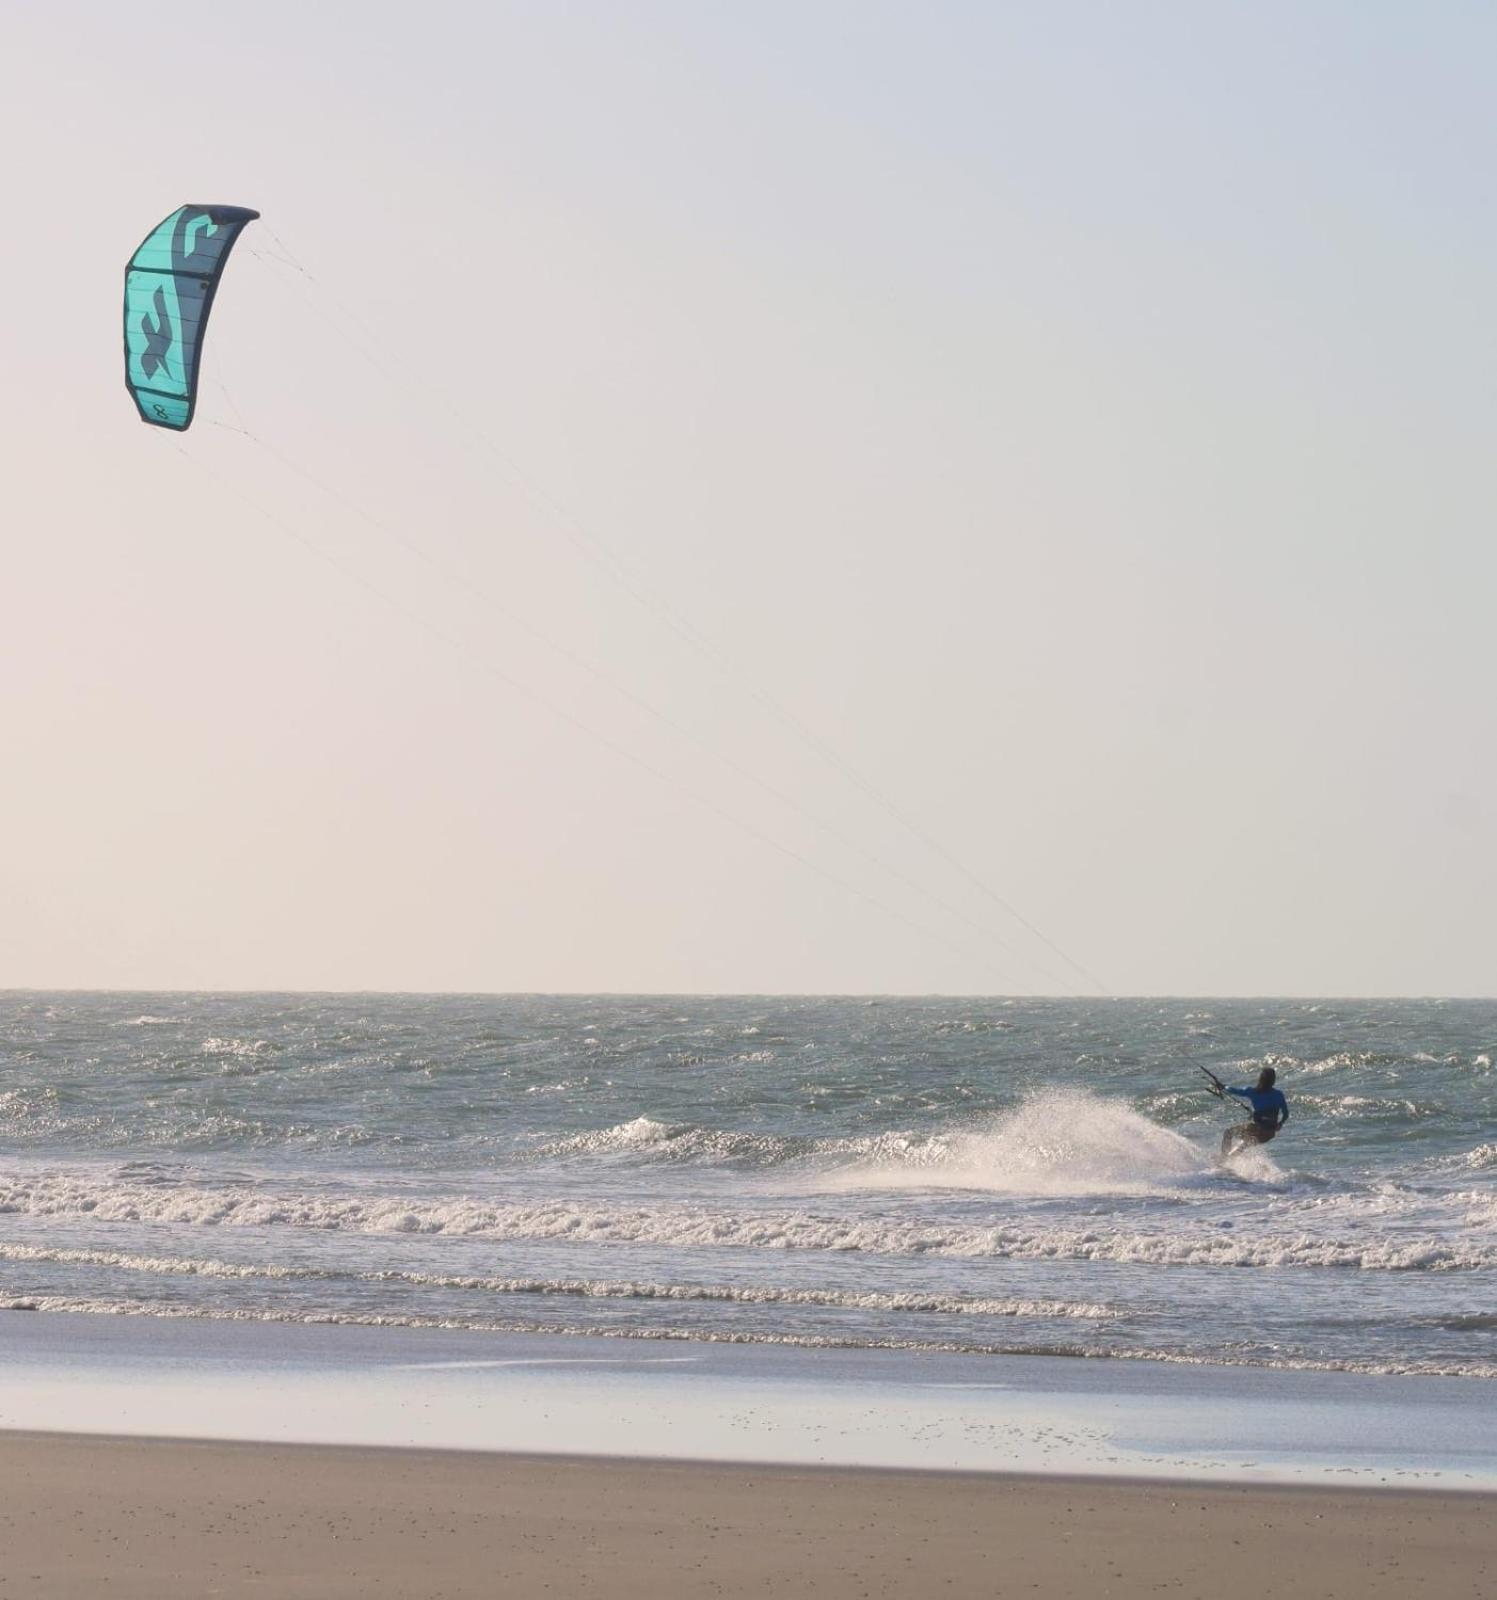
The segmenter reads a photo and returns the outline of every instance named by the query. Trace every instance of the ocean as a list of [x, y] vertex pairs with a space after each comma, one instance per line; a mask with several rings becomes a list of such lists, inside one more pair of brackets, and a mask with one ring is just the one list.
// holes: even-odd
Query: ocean
[[[0, 995], [0, 1308], [1008, 1355], [1019, 1353], [1497, 1379], [1497, 1002], [1240, 1001], [7, 993]], [[1293, 1117], [1273, 1146], [1217, 1164], [1225, 1111], [1205, 1090], [1202, 1065], [1237, 1084], [1274, 1065]]]

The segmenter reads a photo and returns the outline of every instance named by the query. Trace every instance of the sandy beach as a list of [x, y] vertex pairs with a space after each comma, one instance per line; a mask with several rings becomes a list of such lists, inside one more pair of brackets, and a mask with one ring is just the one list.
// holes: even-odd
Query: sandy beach
[[1228, 1600], [1271, 1592], [1284, 1600], [1490, 1594], [1497, 1571], [1497, 1528], [1489, 1495], [905, 1473], [19, 1434], [0, 1435], [1, 1594], [141, 1597], [199, 1596], [440, 1597], [599, 1594], [614, 1596], [813, 1594], [822, 1597], [1044, 1595], [1056, 1600], [1166, 1593]]

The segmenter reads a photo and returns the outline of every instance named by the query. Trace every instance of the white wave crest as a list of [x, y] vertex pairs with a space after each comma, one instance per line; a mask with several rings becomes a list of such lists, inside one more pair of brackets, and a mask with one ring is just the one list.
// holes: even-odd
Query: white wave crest
[[1422, 1359], [1395, 1361], [1315, 1359], [1290, 1356], [1255, 1361], [1222, 1354], [1201, 1355], [1170, 1348], [1106, 1348], [1075, 1345], [898, 1339], [758, 1331], [619, 1325], [581, 1329], [522, 1319], [477, 1319], [371, 1313], [330, 1313], [279, 1308], [166, 1305], [58, 1295], [34, 1295], [0, 1299], [0, 1311], [145, 1316], [167, 1319], [370, 1327], [387, 1327], [551, 1334], [566, 1337], [834, 1349], [896, 1350], [975, 1355], [1040, 1355], [1155, 1362], [1194, 1366], [1236, 1366], [1378, 1375], [1433, 1376], [1497, 1379], [1497, 1365], [1487, 1359], [1468, 1362]]
[[[888, 1130], [870, 1134], [820, 1138], [743, 1132], [661, 1122], [648, 1116], [543, 1142], [531, 1151], [534, 1158], [612, 1157], [627, 1160], [735, 1165], [768, 1170], [790, 1165], [815, 1171], [814, 1187], [828, 1192], [906, 1188], [976, 1189], [997, 1194], [1051, 1195], [1146, 1194], [1199, 1182], [1215, 1173], [1215, 1156], [1122, 1103], [1077, 1090], [1034, 1094], [1013, 1111], [983, 1124], [929, 1131]], [[1238, 1175], [1271, 1182], [1284, 1176], [1267, 1158]]]
[[296, 1280], [342, 1278], [353, 1281], [492, 1293], [590, 1299], [617, 1299], [806, 1306], [885, 1312], [1052, 1319], [1114, 1320], [1123, 1314], [1103, 1304], [1046, 1299], [970, 1296], [953, 1294], [800, 1288], [791, 1286], [658, 1283], [643, 1281], [440, 1274], [391, 1270], [345, 1274], [322, 1269], [145, 1255], [134, 1253], [0, 1243], [0, 1261], [102, 1266], [147, 1274], [247, 1280]]
[[1345, 1232], [1313, 1232], [1286, 1226], [1243, 1234], [1227, 1229], [1176, 1227], [1174, 1231], [1119, 1231], [1104, 1219], [1092, 1225], [1025, 1227], [824, 1215], [805, 1210], [734, 1212], [707, 1208], [635, 1206], [569, 1202], [504, 1203], [463, 1196], [425, 1198], [281, 1193], [254, 1186], [157, 1186], [46, 1174], [0, 1182], [0, 1211], [37, 1216], [85, 1216], [96, 1222], [244, 1227], [282, 1227], [384, 1234], [422, 1234], [502, 1240], [846, 1252], [899, 1256], [930, 1255], [1028, 1260], [1083, 1260], [1173, 1266], [1313, 1267], [1400, 1271], [1477, 1269], [1497, 1265], [1497, 1234], [1471, 1211], [1461, 1232], [1450, 1238], [1390, 1231], [1375, 1236], [1357, 1229], [1355, 1215], [1330, 1214], [1345, 1224]]

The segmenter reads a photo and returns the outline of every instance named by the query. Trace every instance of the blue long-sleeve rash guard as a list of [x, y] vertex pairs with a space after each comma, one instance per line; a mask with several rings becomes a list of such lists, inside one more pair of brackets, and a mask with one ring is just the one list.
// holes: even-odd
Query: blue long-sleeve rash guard
[[1288, 1121], [1287, 1099], [1279, 1089], [1260, 1090], [1255, 1087], [1228, 1087], [1227, 1093], [1251, 1103], [1253, 1121], [1269, 1127], [1277, 1127], [1281, 1121]]

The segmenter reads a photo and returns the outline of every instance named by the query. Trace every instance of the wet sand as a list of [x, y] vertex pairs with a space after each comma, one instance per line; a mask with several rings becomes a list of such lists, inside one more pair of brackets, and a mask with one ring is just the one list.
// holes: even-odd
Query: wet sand
[[1297, 1482], [1325, 1486], [1497, 1490], [1497, 1384], [1457, 1379], [893, 1350], [798, 1349], [793, 1346], [580, 1338], [557, 1335], [38, 1312], [0, 1317], [0, 1430], [664, 1460], [1223, 1482]]
[[0, 1433], [0, 1594], [46, 1597], [311, 1596], [320, 1599], [599, 1595], [613, 1597], [812, 1595], [828, 1600], [886, 1596], [1041, 1596], [1054, 1600], [1165, 1594], [1213, 1600], [1340, 1600], [1427, 1594], [1449, 1600], [1497, 1591], [1497, 1497], [1484, 1494], [992, 1476], [544, 1457], [456, 1452]]

